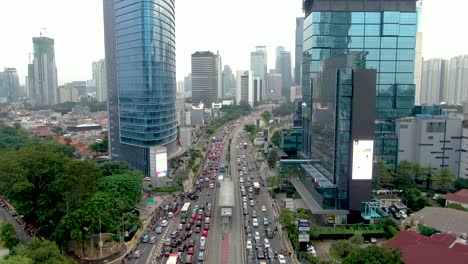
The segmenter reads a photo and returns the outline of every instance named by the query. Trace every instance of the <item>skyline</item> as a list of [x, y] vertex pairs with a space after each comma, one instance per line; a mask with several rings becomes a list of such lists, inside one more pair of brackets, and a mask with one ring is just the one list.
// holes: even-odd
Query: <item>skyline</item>
[[[197, 51], [219, 51], [222, 57], [223, 65], [229, 65], [234, 71], [250, 69], [250, 53], [258, 45], [267, 45], [268, 69], [274, 68], [275, 46], [285, 46], [292, 54], [292, 65], [294, 65], [294, 56], [295, 18], [302, 15], [302, 1], [294, 0], [293, 4], [287, 0], [258, 0], [254, 2], [245, 0], [233, 2], [225, 0], [200, 0], [196, 2], [190, 1], [180, 1], [176, 3], [176, 44], [177, 80], [182, 80], [190, 71], [190, 55]], [[46, 0], [40, 1], [18, 0], [0, 4], [0, 29], [9, 41], [0, 43], [0, 68], [13, 67], [17, 69], [21, 85], [24, 85], [24, 78], [27, 74], [28, 53], [32, 52], [32, 37], [38, 37], [42, 27], [46, 29], [44, 36], [55, 39], [55, 47], [59, 84], [81, 80], [88, 80], [92, 78], [92, 62], [104, 58], [104, 45], [102, 1], [91, 0], [73, 1]], [[457, 33], [455, 25], [462, 25], [463, 11], [468, 8], [468, 2], [460, 0], [448, 0], [444, 1], [426, 0], [423, 5], [421, 28], [423, 32], [423, 59], [439, 58], [448, 59], [455, 56], [468, 54], [468, 36]], [[17, 12], [11, 10], [21, 10], [22, 22], [17, 22], [12, 26], [12, 21], [19, 21]], [[268, 13], [259, 15], [257, 10], [263, 10], [268, 3]], [[74, 12], [64, 12], [67, 10], [74, 10]], [[239, 14], [243, 16], [239, 21]], [[57, 13], [56, 10], [65, 10]]]

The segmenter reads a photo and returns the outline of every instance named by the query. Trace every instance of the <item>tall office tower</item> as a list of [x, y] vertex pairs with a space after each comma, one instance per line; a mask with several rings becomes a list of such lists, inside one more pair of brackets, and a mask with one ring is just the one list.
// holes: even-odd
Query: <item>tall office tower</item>
[[291, 67], [291, 55], [289, 51], [281, 50], [280, 50], [278, 55], [276, 65], [277, 63], [277, 68], [275, 69], [276, 73], [280, 73], [282, 76], [282, 93], [281, 91], [282, 96], [288, 98], [290, 95], [290, 88], [292, 84]]
[[196, 52], [191, 55], [191, 59], [192, 89], [192, 102], [197, 103], [203, 102], [206, 107], [211, 108], [212, 104], [218, 102], [218, 86], [219, 82], [218, 65], [218, 56], [210, 51], [202, 51], [200, 52]]
[[448, 63], [447, 76], [447, 80], [445, 86], [445, 100], [444, 100], [447, 104], [454, 105], [461, 104], [468, 102], [468, 55], [464, 55], [460, 56], [457, 56], [451, 59]]
[[183, 95], [184, 91], [184, 82], [182, 81], [178, 81], [177, 84], [177, 96], [182, 95]]
[[268, 75], [268, 81], [266, 95], [267, 98], [273, 100], [280, 100], [282, 95], [281, 96], [282, 80], [282, 75], [278, 73], [277, 74], [275, 70], [270, 70], [269, 74]]
[[423, 62], [422, 69], [422, 77], [421, 94], [420, 105], [437, 105], [444, 101], [444, 97], [446, 77], [447, 65], [447, 60], [439, 59], [432, 59]]
[[281, 67], [280, 64], [281, 64], [280, 57], [281, 52], [285, 51], [285, 47], [281, 46], [277, 46], [276, 48], [275, 61], [275, 69], [278, 73], [279, 72]]
[[255, 75], [252, 71], [253, 77], [253, 99], [254, 105], [262, 101], [263, 96], [262, 95], [263, 91], [262, 90], [264, 86], [263, 79], [260, 77], [255, 76]]
[[187, 95], [191, 95], [192, 87], [192, 76], [190, 72], [187, 77], [186, 75], [184, 78], [184, 91]]
[[216, 102], [220, 102], [223, 97], [224, 93], [223, 89], [222, 72], [222, 59], [220, 54], [218, 50], [216, 56], [217, 80], [217, 90], [218, 88]]
[[304, 51], [303, 74], [303, 103], [305, 107], [303, 114], [304, 144], [303, 151], [309, 158], [314, 150], [311, 144], [312, 140], [312, 95], [314, 91], [313, 82], [315, 75], [320, 69], [320, 61], [329, 57], [354, 51], [364, 51], [368, 53], [366, 60], [366, 69], [376, 69], [378, 82], [375, 93], [377, 93], [375, 135], [375, 160], [384, 160], [390, 168], [396, 168], [397, 140], [395, 133], [395, 119], [411, 115], [414, 107], [415, 86], [414, 82], [415, 52], [417, 23], [416, 0], [373, 1], [357, 0], [347, 1], [345, 5], [341, 5], [342, 1], [322, 0], [304, 0], [304, 9], [306, 16], [304, 23]]
[[54, 40], [47, 37], [39, 36], [41, 37], [33, 37], [33, 62], [28, 67], [28, 73], [32, 102], [33, 105], [52, 105], [58, 103], [58, 88], [57, 71], [55, 62], [54, 45]]
[[226, 97], [231, 98], [236, 96], [236, 79], [234, 75], [232, 70], [229, 65], [224, 65], [223, 74], [223, 78], [222, 76], [223, 81], [223, 85], [224, 97]]
[[303, 37], [304, 23], [304, 19], [303, 17], [300, 17], [296, 18], [296, 23], [295, 44], [295, 58], [294, 79], [294, 83], [297, 87], [302, 85], [302, 71], [303, 49]]
[[17, 68], [5, 68], [3, 72], [0, 72], [0, 103], [14, 102], [17, 98], [20, 93], [20, 88], [18, 75], [16, 69]]
[[253, 107], [254, 105], [254, 92], [253, 88], [254, 84], [253, 72], [251, 71], [237, 71], [237, 75], [236, 96], [236, 100], [237, 104], [247, 103]]
[[102, 59], [96, 62], [93, 62], [92, 67], [92, 74], [94, 83], [96, 87], [96, 97], [97, 101], [102, 102], [107, 101], [108, 91], [107, 87], [106, 68], [106, 64], [105, 59]]
[[113, 160], [121, 160], [140, 170], [147, 176], [151, 177], [153, 186], [157, 186], [168, 174], [167, 159], [171, 159], [171, 155], [177, 155], [177, 131], [175, 106], [176, 92], [175, 33], [174, 0], [147, 1], [139, 0], [103, 1], [104, 19], [106, 71], [108, 90], [109, 132], [110, 155]]
[[375, 111], [368, 110], [375, 108], [376, 71], [372, 69], [365, 69], [366, 63], [366, 52], [352, 52], [345, 54], [341, 54], [329, 57], [320, 61], [319, 70], [315, 75], [313, 86], [313, 110], [312, 123], [314, 136], [312, 142], [312, 152], [311, 159], [319, 162], [301, 166], [303, 170], [303, 184], [307, 184], [307, 181], [315, 183], [311, 186], [317, 192], [316, 200], [322, 210], [349, 210], [359, 214], [364, 201], [369, 201], [371, 197], [373, 159], [372, 152], [374, 140], [374, 129]]
[[414, 72], [415, 94], [415, 105], [421, 105], [421, 102], [422, 70], [423, 59], [422, 56], [423, 32], [421, 32], [421, 25], [420, 21], [422, 14], [422, 0], [416, 0], [417, 26], [416, 40], [415, 53], [415, 63]]
[[260, 91], [259, 89], [260, 96], [258, 101], [262, 101], [265, 94], [266, 94], [267, 74], [267, 53], [266, 46], [256, 46], [256, 50], [250, 53], [250, 69], [253, 73], [254, 77], [260, 78], [260, 82], [263, 84], [259, 87]]

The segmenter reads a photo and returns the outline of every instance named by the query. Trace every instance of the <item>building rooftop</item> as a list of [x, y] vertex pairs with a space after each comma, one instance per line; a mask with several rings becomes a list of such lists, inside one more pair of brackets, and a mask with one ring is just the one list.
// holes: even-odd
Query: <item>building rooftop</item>
[[452, 193], [445, 195], [446, 200], [458, 202], [468, 204], [468, 189], [463, 189], [455, 193]]
[[463, 211], [449, 208], [431, 207], [426, 207], [421, 210], [413, 214], [411, 217], [423, 224], [434, 228], [444, 233], [451, 233], [456, 235], [460, 235], [464, 233], [468, 233], [468, 212]]
[[406, 230], [396, 236], [383, 245], [384, 248], [393, 248], [391, 249], [399, 248], [403, 254], [402, 260], [408, 264], [418, 264], [422, 263], [427, 264], [438, 264], [442, 263], [459, 264], [466, 264], [468, 257], [468, 245], [456, 242], [457, 240], [453, 235], [447, 234], [436, 234], [431, 237], [427, 237], [419, 234], [412, 230]]

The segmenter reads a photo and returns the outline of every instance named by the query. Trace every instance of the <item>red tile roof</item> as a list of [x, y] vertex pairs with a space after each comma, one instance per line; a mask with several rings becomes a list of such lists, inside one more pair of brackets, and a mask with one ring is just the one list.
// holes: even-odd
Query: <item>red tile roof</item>
[[407, 264], [438, 264], [442, 263], [453, 264], [468, 264], [468, 246], [462, 244], [456, 243], [451, 247], [450, 247], [456, 239], [455, 237], [449, 234], [437, 234], [431, 237], [427, 237], [419, 234], [412, 230], [402, 231], [401, 233], [384, 244], [384, 248], [399, 248], [403, 254], [402, 260]]
[[452, 193], [445, 195], [446, 200], [460, 202], [460, 203], [464, 203], [468, 204], [468, 189], [463, 189], [455, 193]]

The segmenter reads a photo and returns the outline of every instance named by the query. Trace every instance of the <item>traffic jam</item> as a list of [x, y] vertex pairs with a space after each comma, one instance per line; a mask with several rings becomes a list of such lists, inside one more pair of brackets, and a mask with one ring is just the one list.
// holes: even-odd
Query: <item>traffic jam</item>
[[[224, 145], [224, 139], [231, 129], [231, 126], [224, 128], [221, 138], [213, 137], [212, 144], [208, 145], [206, 156], [201, 172], [196, 181], [192, 190], [181, 196], [180, 203], [175, 202], [170, 205], [164, 217], [155, 223], [154, 232], [158, 235], [167, 235], [161, 239], [162, 245], [159, 255], [157, 256], [159, 263], [205, 263], [207, 245], [210, 227], [212, 224], [211, 217], [213, 213], [213, 203], [215, 188], [217, 188], [216, 180], [220, 173], [224, 173], [225, 169], [224, 164], [220, 164], [220, 158], [222, 154]], [[157, 239], [146, 235], [142, 238], [142, 243], [151, 243]], [[172, 227], [170, 232], [165, 232], [168, 227]], [[179, 204], [183, 206], [179, 210]], [[175, 222], [171, 226], [171, 221]]]

